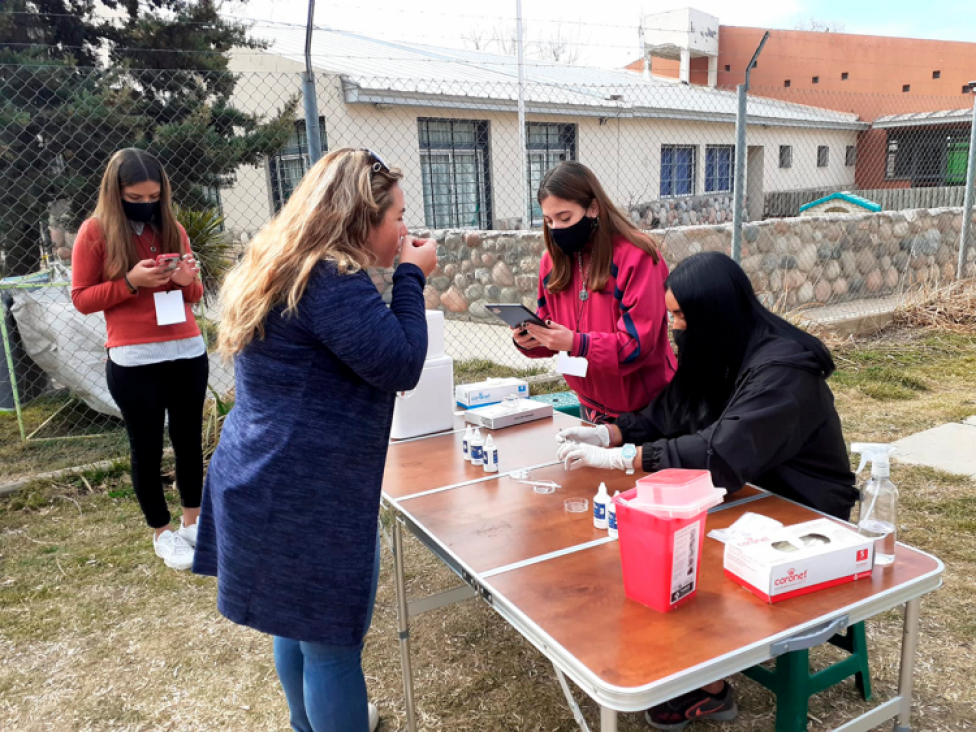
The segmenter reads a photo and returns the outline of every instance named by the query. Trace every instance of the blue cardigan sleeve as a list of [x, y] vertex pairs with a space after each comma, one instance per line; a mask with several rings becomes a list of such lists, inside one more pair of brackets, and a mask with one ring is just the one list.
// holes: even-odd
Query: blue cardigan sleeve
[[308, 289], [303, 300], [303, 314], [314, 336], [365, 381], [374, 387], [389, 392], [413, 389], [419, 381], [426, 356], [428, 339], [423, 290], [425, 279], [421, 270], [414, 264], [400, 264], [393, 275], [392, 303], [388, 309], [368, 275], [364, 272], [348, 275], [337, 274], [333, 264], [319, 264], [321, 275]]

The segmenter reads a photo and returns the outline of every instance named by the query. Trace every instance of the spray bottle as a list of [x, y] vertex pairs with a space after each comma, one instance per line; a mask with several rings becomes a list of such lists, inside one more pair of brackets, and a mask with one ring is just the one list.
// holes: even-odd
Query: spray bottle
[[476, 427], [472, 436], [469, 442], [470, 459], [473, 466], [482, 466], [484, 454], [484, 441], [480, 433], [480, 429]]
[[462, 448], [464, 460], [470, 462], [471, 460], [470, 443], [473, 433], [472, 425], [468, 425], [466, 428], [462, 438]]
[[485, 472], [497, 472], [499, 468], [498, 463], [498, 450], [490, 433], [486, 439], [483, 449], [483, 467]]
[[858, 528], [861, 535], [875, 539], [875, 564], [880, 565], [890, 565], [894, 562], [897, 527], [897, 508], [898, 492], [896, 487], [890, 480], [890, 455], [898, 451], [890, 445], [870, 443], [854, 443], [851, 448], [853, 452], [863, 455], [857, 473], [861, 472], [867, 463], [871, 462], [871, 476], [861, 492]]

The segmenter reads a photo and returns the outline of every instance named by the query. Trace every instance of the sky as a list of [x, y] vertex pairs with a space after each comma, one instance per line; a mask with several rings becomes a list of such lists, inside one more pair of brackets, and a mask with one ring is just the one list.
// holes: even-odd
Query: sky
[[[578, 63], [616, 69], [640, 57], [637, 27], [642, 15], [690, 6], [718, 17], [722, 25], [754, 26], [772, 29], [791, 29], [812, 18], [824, 22], [840, 24], [846, 33], [851, 33], [976, 42], [976, 17], [972, 0], [930, 0], [922, 3], [906, 0], [816, 0], [685, 0], [677, 2], [646, 0], [522, 0], [522, 11], [529, 41], [550, 38], [557, 34], [580, 48]], [[363, 34], [374, 38], [471, 49], [471, 36], [480, 34], [484, 40], [496, 31], [503, 36], [512, 34], [517, 0], [496, 0], [492, 3], [464, 3], [453, 0], [349, 0], [342, 2], [316, 0], [315, 25]], [[269, 21], [255, 26], [254, 35], [273, 37], [274, 23], [305, 24], [309, 0], [251, 0], [245, 3], [227, 0], [223, 11], [234, 16]]]

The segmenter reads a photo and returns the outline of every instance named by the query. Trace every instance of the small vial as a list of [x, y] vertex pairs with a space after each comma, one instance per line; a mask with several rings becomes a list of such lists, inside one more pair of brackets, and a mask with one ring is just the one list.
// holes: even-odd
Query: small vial
[[[611, 500], [607, 508], [608, 524], [608, 534], [610, 538], [618, 538], [617, 513], [616, 503]], [[619, 495], [619, 491], [614, 492], [614, 498]]]
[[610, 500], [605, 483], [601, 483], [597, 493], [593, 500], [593, 518], [595, 528], [604, 530], [608, 530], [607, 506], [610, 502]]
[[484, 457], [484, 441], [480, 433], [480, 429], [476, 427], [469, 443], [469, 447], [471, 464], [477, 466], [482, 466]]
[[491, 435], [488, 435], [483, 448], [483, 467], [485, 472], [493, 473], [499, 471], [498, 460], [498, 450]]
[[462, 448], [464, 460], [469, 462], [471, 461], [470, 446], [470, 441], [473, 433], [472, 428], [469, 424], [465, 430], [462, 440]]

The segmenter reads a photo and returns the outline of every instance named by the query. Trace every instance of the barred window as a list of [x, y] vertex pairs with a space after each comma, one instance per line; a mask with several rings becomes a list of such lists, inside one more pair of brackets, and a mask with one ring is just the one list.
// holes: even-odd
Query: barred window
[[734, 154], [734, 146], [707, 146], [706, 151], [705, 184], [705, 192], [727, 192], [732, 190], [733, 184]]
[[845, 165], [849, 167], [856, 165], [856, 146], [847, 146], [845, 154]]
[[[308, 147], [308, 138], [304, 119], [295, 123], [295, 132], [277, 155], [271, 156], [269, 162], [273, 210], [276, 214], [287, 201], [311, 165]], [[323, 154], [328, 151], [325, 128], [324, 117], [319, 117], [319, 127]]]
[[818, 146], [817, 153], [817, 167], [828, 167], [829, 163], [829, 146]]
[[571, 124], [527, 122], [526, 128], [527, 165], [531, 219], [531, 226], [541, 226], [543, 218], [541, 208], [537, 200], [537, 193], [546, 173], [561, 162], [569, 160], [576, 160], [577, 140], [577, 125]]
[[426, 118], [418, 118], [425, 222], [428, 228], [491, 228], [491, 204], [489, 122], [484, 121]]
[[674, 196], [691, 195], [696, 191], [696, 168], [697, 146], [678, 146], [670, 145], [661, 147], [661, 175], [660, 192], [662, 196]]
[[787, 169], [792, 167], [792, 145], [781, 145], [779, 148], [779, 167], [783, 169]]

